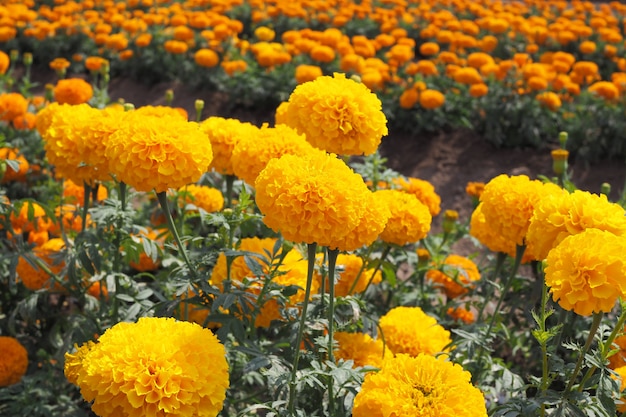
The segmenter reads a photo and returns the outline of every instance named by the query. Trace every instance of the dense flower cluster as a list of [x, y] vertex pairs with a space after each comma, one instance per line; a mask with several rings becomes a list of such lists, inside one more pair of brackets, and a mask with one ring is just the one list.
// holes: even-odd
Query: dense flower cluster
[[28, 352], [18, 340], [12, 337], [6, 336], [0, 336], [0, 352], [3, 352], [0, 356], [0, 387], [4, 387], [18, 383], [26, 372], [28, 367]]
[[601, 312], [610, 312], [614, 307], [618, 298], [626, 296], [626, 261], [623, 256], [626, 251], [626, 238], [614, 235], [610, 232], [597, 229], [586, 229], [585, 231], [567, 237], [553, 249], [549, 253], [546, 260], [545, 277], [546, 284], [550, 289], [553, 298], [564, 309], [571, 310], [580, 315], [585, 316]]
[[396, 190], [379, 190], [374, 193], [375, 197], [386, 203], [391, 213], [391, 215], [380, 237], [383, 241], [401, 246], [410, 243], [416, 242], [424, 238], [430, 230], [432, 219], [430, 212], [427, 206], [420, 202], [415, 195]]
[[389, 416], [406, 417], [414, 416], [433, 417], [455, 416], [468, 417], [487, 417], [484, 397], [480, 390], [472, 385], [470, 374], [459, 365], [424, 354], [415, 357], [401, 354], [384, 361], [381, 371], [367, 374], [360, 391], [354, 399], [353, 417], [385, 417]]
[[109, 170], [118, 180], [125, 183], [139, 191], [150, 191], [163, 192], [170, 188], [179, 188], [188, 184], [197, 182], [203, 173], [207, 171], [213, 158], [211, 145], [197, 124], [172, 117], [151, 117], [131, 112], [123, 126], [110, 135], [105, 155], [109, 162]]
[[82, 346], [74, 353], [66, 353], [65, 372], [68, 380], [79, 387], [84, 398], [92, 403], [92, 410], [101, 417], [140, 417], [149, 415], [194, 416], [215, 417], [221, 409], [229, 383], [228, 365], [226, 361], [224, 347], [211, 331], [193, 323], [177, 321], [170, 318], [153, 318], [145, 317], [134, 323], [121, 322], [107, 330], [96, 343], [90, 342]]
[[307, 140], [315, 147], [341, 155], [369, 155], [376, 151], [382, 139], [388, 133], [386, 121], [379, 98], [364, 85], [347, 78], [343, 74], [335, 73], [333, 77], [323, 76], [299, 85], [291, 94], [285, 116], [285, 123], [305, 135]]
[[429, 355], [434, 355], [446, 351], [451, 343], [450, 332], [437, 323], [436, 319], [428, 315], [419, 307], [406, 307], [400, 306], [390, 310], [380, 318], [379, 325], [386, 344], [393, 354], [398, 354], [403, 353], [416, 356], [422, 353]]
[[255, 184], [257, 205], [264, 215], [263, 222], [271, 228], [282, 233], [285, 238], [295, 242], [314, 243], [331, 248], [344, 249], [340, 246], [349, 233], [353, 231], [365, 217], [366, 205], [371, 194], [360, 175], [353, 172], [343, 161], [322, 151], [313, 151], [304, 156], [287, 155], [271, 160], [257, 178]]
[[626, 213], [620, 205], [609, 202], [606, 196], [594, 194], [584, 191], [577, 190], [572, 193], [561, 193], [547, 196], [539, 201], [535, 209], [528, 229], [527, 240], [532, 246], [531, 250], [536, 259], [545, 259], [552, 248], [556, 246], [566, 237], [583, 231], [588, 228], [605, 230], [617, 235], [626, 235]]

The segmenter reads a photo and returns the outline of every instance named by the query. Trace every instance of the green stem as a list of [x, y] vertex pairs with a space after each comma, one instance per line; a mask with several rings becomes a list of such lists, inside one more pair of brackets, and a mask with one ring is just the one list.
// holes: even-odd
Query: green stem
[[348, 295], [352, 295], [353, 292], [360, 279], [361, 276], [367, 265], [367, 262], [370, 257], [371, 253], [373, 249], [373, 245], [369, 245], [371, 246], [368, 246], [367, 253], [360, 259], [362, 259], [362, 263], [360, 268], [357, 274], [355, 279], [351, 285], [351, 286], [348, 292]]
[[174, 223], [168, 204], [167, 195], [165, 191], [161, 192], [156, 192], [157, 198], [161, 207], [164, 212], [168, 226], [172, 234], [182, 256], [192, 275], [196, 277], [196, 272], [189, 258], [186, 250], [182, 243], [177, 229]]
[[300, 355], [300, 347], [303, 337], [304, 328], [306, 321], [307, 310], [310, 296], [315, 264], [315, 256], [317, 247], [316, 243], [308, 244], [308, 262], [307, 279], [304, 298], [301, 315], [299, 322], [298, 331], [294, 348], [294, 357], [289, 386], [289, 392], [288, 409], [291, 416], [295, 416], [295, 411], [296, 381], [296, 377]]
[[[339, 249], [327, 249], [328, 257], [329, 296], [328, 319], [328, 337], [329, 339], [328, 354], [329, 361], [334, 363], [334, 330], [335, 322], [334, 318], [335, 296], [335, 270], [337, 258], [339, 253]], [[334, 381], [334, 376], [329, 375], [328, 387], [329, 409], [329, 414], [334, 416], [334, 397], [333, 393]]]
[[585, 344], [583, 350], [579, 356], [573, 373], [571, 377], [565, 390], [566, 392], [570, 391], [573, 386], [583, 364], [584, 358], [590, 347], [603, 317], [603, 313], [602, 312], [598, 313], [594, 313], [593, 317], [593, 321]]
[[[509, 291], [515, 276], [519, 268], [526, 246], [524, 245], [516, 245], [516, 254], [513, 268], [509, 276], [508, 276], [499, 296], [497, 303], [488, 325], [486, 332], [483, 337], [483, 340], [488, 341], [497, 317], [505, 297]], [[478, 352], [478, 360], [476, 370], [476, 376], [482, 371], [480, 371], [483, 359], [484, 346], [481, 346]]]
[[88, 209], [89, 209], [89, 205], [91, 190], [91, 186], [86, 182], [84, 182], [84, 195], [83, 202], [82, 217], [81, 232], [84, 232], [86, 228]]
[[391, 245], [386, 245], [381, 255], [380, 261], [377, 264], [365, 288], [361, 294], [365, 294], [373, 281], [376, 274], [380, 269], [384, 261], [389, 254], [392, 248]]
[[[496, 266], [494, 272], [494, 279], [498, 277], [500, 274], [507, 256], [507, 254], [500, 251], [497, 255]], [[477, 317], [477, 322], [481, 322], [483, 313], [486, 306], [487, 302], [484, 302], [481, 306], [478, 312]], [[492, 291], [489, 291], [484, 298], [486, 300], [491, 300]], [[489, 287], [490, 289], [493, 287]]]
[[226, 175], [226, 187], [225, 206], [226, 208], [230, 208], [232, 204], [233, 185], [236, 177], [233, 175]]

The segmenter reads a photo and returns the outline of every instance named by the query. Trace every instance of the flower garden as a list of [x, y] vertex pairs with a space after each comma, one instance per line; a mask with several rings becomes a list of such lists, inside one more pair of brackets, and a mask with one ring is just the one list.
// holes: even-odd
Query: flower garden
[[[596, 194], [580, 189], [570, 180], [570, 156], [589, 162], [626, 157], [626, 60], [624, 35], [626, 4], [570, 1], [276, 1], [138, 0], [36, 1], [1, 1], [0, 7], [0, 416], [327, 416], [338, 417], [465, 416], [626, 416], [626, 217], [624, 196], [611, 202], [608, 189]], [[497, 147], [535, 147], [552, 153], [553, 171], [530, 176], [501, 174], [484, 183], [467, 182], [468, 219], [449, 209], [430, 182], [393, 171], [378, 150], [389, 131], [413, 134], [470, 129]], [[272, 110], [273, 118], [260, 125], [207, 113], [201, 99], [192, 111], [172, 105], [172, 92], [164, 92], [165, 105], [138, 106], [109, 98], [109, 82], [120, 77], [151, 85], [169, 80], [226, 96], [234, 107]], [[42, 86], [33, 80], [34, 72], [54, 75], [54, 82]]]

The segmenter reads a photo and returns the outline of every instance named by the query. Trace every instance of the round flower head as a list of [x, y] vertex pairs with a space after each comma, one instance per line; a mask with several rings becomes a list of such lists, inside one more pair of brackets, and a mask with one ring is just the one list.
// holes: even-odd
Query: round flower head
[[11, 212], [9, 219], [14, 232], [19, 233], [37, 231], [48, 231], [52, 226], [52, 220], [48, 218], [44, 208], [38, 204], [30, 201], [26, 201], [21, 203], [19, 212]]
[[[160, 252], [158, 251], [150, 256], [142, 249], [136, 260], [131, 260], [129, 263], [130, 267], [137, 271], [144, 272], [157, 270], [161, 264], [161, 260], [159, 257]], [[130, 236], [137, 243], [142, 243], [143, 247], [150, 241], [154, 243], [162, 251], [164, 244], [164, 239], [162, 235], [160, 236], [159, 231], [149, 227], [142, 230], [138, 233]]]
[[379, 323], [386, 345], [394, 354], [406, 353], [415, 356], [421, 353], [432, 355], [445, 351], [451, 342], [450, 336], [450, 332], [437, 323], [436, 319], [428, 315], [419, 307], [408, 307], [400, 306], [392, 309], [379, 319]]
[[381, 339], [373, 339], [370, 335], [363, 333], [336, 332], [333, 337], [337, 342], [338, 346], [334, 353], [336, 359], [353, 360], [355, 367], [363, 367], [367, 366], [376, 367], [381, 367], [383, 361], [384, 351], [384, 345]]
[[201, 129], [208, 137], [213, 149], [214, 155], [210, 168], [223, 175], [234, 175], [232, 158], [232, 154], [236, 144], [243, 138], [254, 137], [258, 132], [258, 128], [250, 123], [242, 122], [237, 119], [228, 119], [216, 116], [208, 118], [201, 123]]
[[74, 105], [86, 103], [93, 97], [93, 87], [86, 81], [79, 78], [71, 78], [69, 79], [62, 79], [58, 81], [53, 91], [55, 100], [56, 101], [61, 104], [67, 104]]
[[22, 94], [18, 93], [2, 93], [0, 96], [0, 120], [8, 122], [12, 121], [18, 117], [22, 116], [27, 113], [28, 107], [28, 101]]
[[541, 260], [546, 258], [550, 250], [557, 245], [567, 236], [579, 233], [588, 228], [605, 230], [617, 235], [626, 235], [626, 213], [620, 205], [609, 202], [605, 195], [598, 195], [583, 191], [577, 190], [572, 193], [563, 193], [546, 196], [539, 201], [530, 222], [527, 235], [527, 241], [533, 245], [533, 254], [536, 258]]
[[[64, 199], [64, 202], [78, 206], [82, 206], [84, 204], [85, 192], [85, 188], [83, 185], [79, 185], [70, 180], [63, 181], [63, 190], [62, 195]], [[96, 201], [102, 201], [108, 197], [108, 191], [106, 187], [102, 186], [98, 186], [96, 193]]]
[[188, 121], [188, 115], [187, 111], [183, 108], [178, 107], [162, 106], [157, 106], [147, 105], [135, 109], [132, 113], [137, 116], [167, 117], [173, 117], [182, 121]]
[[229, 382], [228, 365], [226, 361], [224, 347], [212, 332], [194, 323], [178, 321], [172, 318], [152, 318], [144, 317], [133, 323], [121, 322], [110, 328], [100, 337], [97, 343], [87, 343], [74, 354], [66, 353], [65, 372], [68, 380], [78, 386], [84, 399], [92, 403], [92, 410], [101, 417], [182, 416], [215, 417], [222, 408]]
[[287, 109], [289, 104], [288, 101], [285, 101], [280, 103], [275, 112], [275, 118], [274, 120], [276, 125], [286, 124], [286, 117]]
[[563, 308], [567, 310], [572, 310], [579, 315], [588, 316], [593, 313], [610, 312], [618, 299], [626, 294], [626, 260], [623, 255], [626, 251], [626, 238], [614, 235], [610, 232], [597, 229], [586, 229], [585, 231], [567, 237], [549, 252], [546, 260], [545, 281], [551, 292], [554, 300]]
[[[47, 286], [52, 276], [41, 268], [35, 267], [23, 257], [19, 257], [16, 269], [17, 276], [23, 283], [25, 287], [33, 291], [41, 289]], [[59, 274], [63, 269], [65, 265], [63, 261], [59, 259], [59, 255], [65, 246], [64, 240], [59, 238], [55, 238], [47, 241], [40, 246], [33, 249], [33, 255], [41, 260], [53, 274]], [[60, 288], [59, 284], [55, 283], [54, 288]]]
[[544, 184], [537, 180], [530, 180], [526, 175], [510, 176], [503, 174], [494, 178], [487, 183], [480, 199], [482, 203], [482, 211], [486, 221], [495, 232], [518, 245], [525, 245], [525, 238], [535, 206], [544, 195], [555, 194], [566, 192], [558, 186], [550, 183]]
[[406, 179], [401, 177], [393, 180], [393, 183], [400, 187], [399, 189], [407, 193], [415, 195], [421, 202], [427, 206], [432, 217], [437, 216], [441, 210], [440, 204], [441, 200], [440, 196], [435, 192], [435, 188], [430, 182], [416, 178], [412, 178], [410, 177]]
[[184, 187], [179, 190], [182, 193], [183, 197], [178, 203], [182, 205], [192, 205], [209, 213], [220, 211], [224, 205], [224, 198], [221, 191], [213, 187], [191, 184]]
[[65, 105], [50, 107], [50, 110], [42, 110], [43, 114], [41, 120], [38, 114], [38, 128], [45, 129], [42, 134], [45, 144], [46, 155], [49, 162], [55, 166], [56, 175], [62, 178], [69, 179], [76, 183], [82, 184], [84, 182], [91, 183], [95, 180], [105, 179], [109, 178], [107, 169], [99, 171], [85, 162], [87, 154], [80, 152], [88, 147], [84, 143], [87, 137], [83, 136], [83, 131], [98, 114], [98, 110], [86, 104], [74, 105]]
[[426, 237], [430, 229], [432, 217], [427, 206], [420, 202], [415, 195], [406, 193], [398, 190], [379, 190], [374, 193], [375, 197], [386, 203], [391, 213], [384, 230], [380, 235], [381, 239], [386, 242], [402, 246], [407, 244], [416, 242]]
[[335, 73], [333, 77], [323, 76], [297, 86], [291, 94], [286, 111], [285, 123], [302, 133], [313, 146], [333, 153], [345, 155], [370, 155], [376, 151], [382, 139], [388, 132], [381, 102], [365, 85], [346, 78], [344, 74]]
[[109, 169], [116, 178], [139, 191], [150, 191], [163, 192], [170, 188], [179, 188], [188, 184], [197, 182], [207, 170], [213, 158], [211, 146], [197, 124], [172, 117], [151, 117], [131, 112], [123, 125], [109, 137], [105, 155], [109, 161]]
[[19, 151], [19, 149], [15, 149], [3, 147], [0, 150], [0, 160], [10, 159], [18, 162], [18, 170], [14, 171], [12, 168], [7, 166], [4, 174], [0, 177], [0, 181], [4, 183], [15, 181], [20, 181], [25, 180], [30, 166], [27, 160]]
[[0, 352], [3, 352], [0, 356], [0, 387], [6, 387], [18, 383], [26, 372], [28, 365], [28, 352], [18, 340], [12, 337], [6, 336], [0, 336]]
[[468, 292], [469, 287], [473, 287], [475, 281], [480, 280], [480, 273], [475, 263], [471, 260], [462, 256], [451, 254], [445, 260], [441, 270], [429, 270], [426, 274], [426, 278], [433, 282], [437, 286], [442, 287], [448, 298], [455, 298]]
[[255, 183], [257, 204], [264, 217], [263, 222], [275, 231], [280, 231], [286, 239], [298, 243], [313, 243], [335, 249], [351, 231], [356, 228], [364, 214], [368, 190], [361, 176], [352, 171], [343, 161], [322, 151], [315, 150], [304, 156], [287, 155], [271, 160], [257, 178]]
[[353, 417], [443, 417], [447, 416], [466, 417], [487, 417], [484, 395], [471, 382], [471, 374], [458, 365], [445, 360], [422, 354], [416, 357], [401, 354], [385, 360], [379, 372], [367, 374], [361, 388], [354, 401]]
[[356, 227], [343, 238], [336, 241], [338, 248], [343, 251], [353, 251], [365, 246], [369, 245], [375, 241], [384, 230], [391, 215], [391, 212], [386, 202], [376, 198], [375, 193], [369, 192], [366, 195], [366, 200], [365, 211]]
[[274, 128], [264, 124], [254, 135], [242, 136], [233, 149], [231, 161], [234, 173], [238, 178], [242, 179], [247, 183], [253, 185], [258, 175], [265, 167], [270, 160], [286, 154], [297, 155], [305, 155], [314, 149], [312, 145], [306, 141], [304, 135], [300, 135], [293, 129], [285, 125], [278, 125]]

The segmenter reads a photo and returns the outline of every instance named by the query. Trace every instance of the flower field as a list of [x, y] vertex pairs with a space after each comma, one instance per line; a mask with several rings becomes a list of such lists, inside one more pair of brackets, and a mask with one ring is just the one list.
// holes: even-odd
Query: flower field
[[[606, 185], [597, 193], [577, 188], [569, 161], [623, 160], [626, 155], [624, 4], [550, 1], [254, 1], [157, 0], [101, 1], [1, 1], [0, 6], [0, 416], [355, 416], [508, 416], [626, 416], [626, 199]], [[396, 172], [381, 154], [381, 141], [395, 131], [411, 138], [463, 128], [499, 148], [534, 148], [551, 155], [551, 170], [530, 175], [500, 173], [484, 182], [463, 183], [466, 217], [453, 210], [430, 181]], [[190, 110], [174, 105], [174, 91], [164, 91], [163, 105], [137, 105], [132, 100], [111, 98], [111, 82], [122, 78], [149, 85], [174, 83], [227, 98], [230, 106], [272, 115], [259, 124], [207, 112], [213, 105], [198, 98]], [[34, 80], [46, 72], [52, 81], [43, 85]]]

